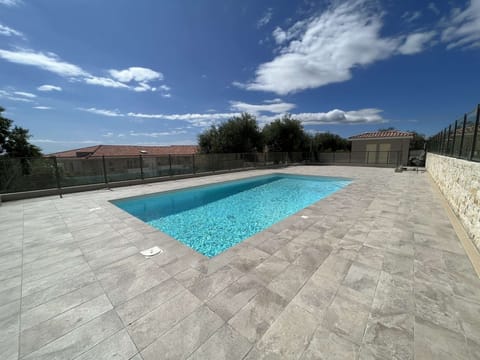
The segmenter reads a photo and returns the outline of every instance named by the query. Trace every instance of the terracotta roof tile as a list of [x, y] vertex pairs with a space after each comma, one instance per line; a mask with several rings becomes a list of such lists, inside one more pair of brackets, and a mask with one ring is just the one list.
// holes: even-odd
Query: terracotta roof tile
[[409, 137], [413, 137], [413, 133], [403, 131], [389, 130], [390, 131], [385, 131], [367, 132], [349, 137], [349, 139], [361, 139], [380, 138], [388, 138]]
[[48, 156], [65, 157], [99, 157], [103, 156], [107, 157], [120, 156], [136, 156], [141, 155], [149, 156], [169, 155], [167, 154], [176, 155], [190, 155], [198, 152], [198, 147], [195, 145], [182, 145], [160, 146], [146, 146], [124, 145], [96, 145], [98, 146], [93, 146], [49, 154]]

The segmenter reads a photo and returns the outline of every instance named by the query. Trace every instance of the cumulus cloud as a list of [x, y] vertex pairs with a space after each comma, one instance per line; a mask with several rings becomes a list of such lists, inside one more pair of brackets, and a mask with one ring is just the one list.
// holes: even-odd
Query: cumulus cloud
[[453, 9], [451, 13], [445, 22], [445, 28], [442, 33], [441, 36], [442, 41], [448, 44], [446, 49], [461, 48], [476, 48], [480, 47], [480, 0], [471, 0], [463, 10], [458, 8]]
[[261, 112], [277, 113], [285, 113], [295, 108], [295, 104], [283, 102], [282, 103], [280, 99], [276, 99], [272, 102], [263, 104], [251, 104], [243, 102], [237, 101], [230, 101], [230, 105], [232, 110], [236, 111], [252, 113], [253, 114], [257, 114]]
[[111, 117], [122, 117], [125, 115], [116, 110], [99, 109], [95, 108], [76, 108], [79, 110], [91, 113], [93, 114], [106, 116]]
[[273, 10], [272, 8], [268, 8], [264, 15], [258, 20], [257, 24], [257, 28], [260, 28], [268, 24], [271, 20], [273, 14]]
[[399, 53], [406, 55], [415, 54], [423, 51], [428, 42], [429, 42], [435, 37], [436, 33], [435, 31], [426, 32], [414, 33], [407, 36], [404, 42], [398, 49]]
[[120, 70], [111, 69], [109, 72], [112, 77], [118, 81], [127, 83], [132, 81], [143, 82], [147, 82], [155, 80], [163, 80], [163, 74], [148, 68], [138, 67], [129, 67], [128, 69]]
[[[50, 52], [46, 53], [22, 49], [10, 50], [0, 49], [0, 58], [10, 62], [24, 65], [33, 66], [73, 80], [83, 82], [87, 84], [113, 88], [120, 88], [129, 89], [135, 91], [155, 91], [156, 87], [151, 86], [148, 82], [154, 80], [159, 80], [163, 79], [163, 75], [150, 69], [139, 67], [133, 67], [123, 70], [109, 70], [113, 78], [93, 75], [76, 65], [62, 60], [55, 54]], [[45, 85], [39, 88], [40, 91], [62, 90], [61, 88], [50, 85]]]
[[[414, 54], [422, 51], [436, 33], [432, 31], [393, 36], [382, 36], [383, 20], [383, 12], [378, 3], [365, 0], [348, 0], [340, 2], [335, 1], [322, 13], [298, 22], [286, 29], [278, 27], [272, 33], [274, 40], [280, 46], [276, 50], [276, 56], [270, 61], [259, 65], [256, 69], [254, 79], [245, 83], [233, 82], [237, 86], [249, 90], [272, 92], [282, 95], [345, 81], [351, 79], [353, 69], [366, 66], [399, 54]], [[422, 14], [409, 13], [409, 20], [413, 20]]]
[[50, 85], [49, 85], [45, 84], [47, 85], [42, 85], [38, 87], [37, 86], [37, 90], [42, 91], [47, 91], [45, 92], [52, 91], [62, 91], [62, 88], [58, 86]]
[[24, 38], [24, 37], [23, 33], [20, 32], [7, 26], [0, 24], [0, 35], [7, 36], [15, 36], [19, 37]]
[[292, 117], [300, 121], [305, 125], [343, 124], [351, 124], [349, 125], [358, 124], [381, 123], [388, 122], [381, 116], [382, 110], [374, 108], [368, 108], [352, 111], [347, 111], [335, 109], [328, 112], [304, 113], [293, 114]]

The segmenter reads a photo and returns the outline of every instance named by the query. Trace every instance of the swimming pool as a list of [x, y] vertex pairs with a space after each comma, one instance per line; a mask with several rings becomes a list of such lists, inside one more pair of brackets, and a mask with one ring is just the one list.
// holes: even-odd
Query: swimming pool
[[114, 200], [112, 203], [134, 216], [169, 235], [207, 257], [212, 257], [308, 206], [348, 185], [352, 181], [344, 178], [293, 175], [279, 173], [222, 183], [139, 197]]

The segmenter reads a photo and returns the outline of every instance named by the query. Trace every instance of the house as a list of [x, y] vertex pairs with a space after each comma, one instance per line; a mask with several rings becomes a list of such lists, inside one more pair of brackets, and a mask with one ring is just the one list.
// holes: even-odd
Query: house
[[122, 145], [96, 145], [93, 146], [70, 150], [49, 154], [47, 156], [53, 156], [59, 158], [92, 158], [105, 156], [106, 157], [127, 157], [143, 155], [148, 156], [183, 155], [191, 155], [198, 152], [198, 146], [194, 145], [182, 145], [160, 146], [144, 146]]
[[395, 130], [368, 132], [348, 137], [352, 144], [351, 149], [352, 153], [361, 154], [364, 158], [366, 164], [407, 165], [409, 153], [410, 142], [413, 138], [413, 133]]

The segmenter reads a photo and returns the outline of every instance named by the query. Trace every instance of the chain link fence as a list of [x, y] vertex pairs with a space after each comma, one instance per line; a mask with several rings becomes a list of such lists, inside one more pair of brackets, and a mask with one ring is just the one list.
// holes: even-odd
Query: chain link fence
[[450, 125], [435, 135], [430, 138], [427, 144], [427, 148], [428, 152], [454, 157], [471, 161], [480, 161], [480, 130], [479, 126], [480, 112], [480, 104], [475, 109], [465, 114]]

